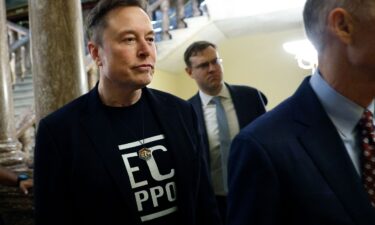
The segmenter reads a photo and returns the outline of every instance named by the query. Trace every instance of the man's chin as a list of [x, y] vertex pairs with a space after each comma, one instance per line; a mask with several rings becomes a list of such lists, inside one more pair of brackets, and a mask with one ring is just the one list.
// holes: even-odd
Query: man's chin
[[142, 79], [139, 83], [140, 88], [146, 87], [147, 86], [151, 83], [153, 78], [152, 76], [148, 76], [148, 78]]

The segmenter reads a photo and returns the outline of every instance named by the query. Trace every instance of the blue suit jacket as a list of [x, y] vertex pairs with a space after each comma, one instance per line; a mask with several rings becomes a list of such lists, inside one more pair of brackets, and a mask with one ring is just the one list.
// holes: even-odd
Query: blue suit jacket
[[[98, 100], [98, 91], [96, 87], [93, 90], [72, 102], [40, 121], [37, 136], [35, 154], [35, 201], [36, 225], [57, 225], [80, 224], [101, 225], [105, 224], [116, 225], [131, 225], [142, 224], [138, 217], [134, 197], [121, 156], [119, 151], [110, 151], [117, 148], [109, 121]], [[176, 175], [177, 197], [178, 212], [180, 220], [179, 224], [192, 225], [220, 224], [213, 192], [209, 184], [207, 169], [202, 156], [201, 145], [197, 133], [196, 120], [193, 108], [185, 101], [164, 92], [144, 88], [143, 91], [151, 104], [151, 108], [157, 118], [173, 158]]]
[[[265, 107], [267, 103], [267, 99], [264, 94], [260, 92], [256, 89], [248, 86], [235, 85], [231, 85], [225, 84], [227, 86], [232, 99], [238, 120], [240, 129], [241, 129], [251, 122], [256, 118], [266, 112]], [[198, 120], [200, 127], [200, 133], [201, 133], [205, 151], [205, 157], [209, 164], [209, 146], [208, 139], [205, 122], [201, 99], [200, 98], [199, 93], [198, 93], [188, 100], [193, 106], [197, 114]]]
[[249, 126], [243, 129], [233, 142], [229, 163], [229, 190], [228, 200], [229, 208], [228, 217], [229, 225], [356, 225], [375, 225], [375, 210], [371, 205], [367, 194], [339, 135], [336, 129], [324, 110], [306, 78], [295, 94], [277, 107], [255, 121]]

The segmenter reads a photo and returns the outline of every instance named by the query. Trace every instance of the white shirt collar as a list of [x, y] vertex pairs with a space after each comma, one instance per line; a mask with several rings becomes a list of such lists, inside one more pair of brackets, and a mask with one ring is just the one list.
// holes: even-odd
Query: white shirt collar
[[[343, 96], [334, 90], [321, 76], [317, 69], [316, 71], [310, 79], [310, 83], [327, 113], [339, 131], [345, 136], [350, 135], [354, 130], [363, 113], [364, 109], [360, 106], [349, 99]], [[373, 100], [371, 104], [366, 108], [374, 114], [375, 103], [374, 105], [375, 100]]]
[[[207, 106], [210, 102], [214, 96], [209, 95], [200, 90], [199, 89], [199, 93], [202, 103], [203, 106]], [[223, 86], [221, 90], [216, 96], [220, 96], [224, 98], [230, 98], [230, 93], [226, 85], [224, 83]]]

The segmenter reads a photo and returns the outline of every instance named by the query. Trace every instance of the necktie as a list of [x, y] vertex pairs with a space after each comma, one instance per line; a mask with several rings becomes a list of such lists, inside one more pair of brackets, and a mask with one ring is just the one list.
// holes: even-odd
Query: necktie
[[362, 148], [363, 152], [362, 157], [362, 177], [365, 188], [368, 193], [369, 194], [372, 206], [375, 207], [375, 133], [374, 129], [373, 116], [370, 111], [366, 110], [363, 114], [360, 120], [359, 124], [360, 140], [360, 144]]
[[221, 157], [222, 171], [223, 175], [224, 189], [227, 193], [228, 189], [227, 184], [227, 166], [229, 149], [231, 142], [229, 130], [228, 122], [224, 108], [221, 102], [220, 96], [216, 96], [211, 100], [215, 103], [216, 107], [216, 114], [219, 131], [219, 137], [220, 145]]

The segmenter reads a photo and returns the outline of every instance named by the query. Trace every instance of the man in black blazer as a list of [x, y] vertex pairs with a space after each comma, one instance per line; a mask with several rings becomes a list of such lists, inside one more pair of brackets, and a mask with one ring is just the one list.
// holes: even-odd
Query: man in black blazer
[[66, 225], [70, 224], [111, 225], [135, 225], [139, 224], [160, 225], [216, 225], [220, 222], [202, 151], [200, 138], [197, 132], [197, 122], [193, 108], [185, 101], [169, 94], [145, 87], [152, 81], [156, 56], [153, 27], [141, 2], [134, 0], [100, 0], [90, 13], [87, 21], [90, 34], [88, 49], [99, 69], [100, 80], [94, 89], [41, 120], [39, 124], [35, 152], [35, 207], [36, 225]]
[[227, 163], [227, 156], [229, 148], [223, 150], [223, 145], [220, 136], [220, 125], [218, 124], [217, 109], [213, 102], [214, 96], [219, 96], [225, 112], [227, 123], [229, 127], [229, 141], [232, 140], [239, 130], [266, 111], [265, 106], [267, 102], [266, 98], [261, 92], [254, 88], [246, 86], [232, 85], [224, 83], [223, 78], [223, 70], [222, 61], [219, 56], [216, 45], [206, 41], [199, 41], [191, 44], [186, 50], [184, 54], [184, 59], [186, 66], [186, 71], [189, 76], [196, 81], [200, 91], [188, 101], [192, 104], [197, 113], [200, 126], [200, 131], [203, 138], [205, 150], [205, 156], [210, 165], [211, 177], [222, 220], [225, 221], [226, 207], [227, 183], [226, 167]]
[[[230, 225], [320, 225], [324, 224], [335, 225], [375, 225], [374, 170], [375, 159], [374, 150], [375, 143], [374, 122], [368, 115], [367, 129], [372, 129], [372, 134], [364, 133], [360, 127], [363, 115], [373, 114], [375, 109], [374, 97], [375, 93], [375, 7], [373, 0], [353, 1], [330, 0], [332, 1], [307, 0], [304, 10], [304, 22], [307, 35], [318, 51], [318, 67], [312, 76], [305, 79], [294, 95], [241, 131], [232, 144], [229, 167], [228, 221]], [[363, 139], [361, 135], [372, 135], [372, 138]]]

